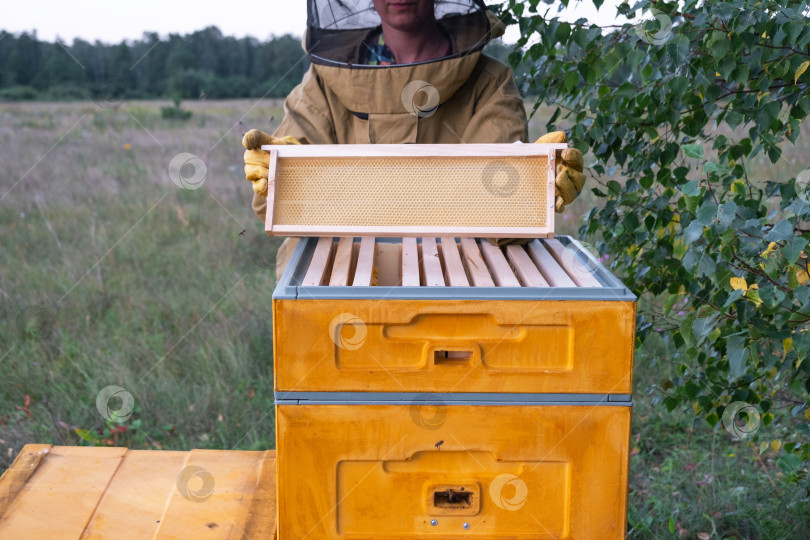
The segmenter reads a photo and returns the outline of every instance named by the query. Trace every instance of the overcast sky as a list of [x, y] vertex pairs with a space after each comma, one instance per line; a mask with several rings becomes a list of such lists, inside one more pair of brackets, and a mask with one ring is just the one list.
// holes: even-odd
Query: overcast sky
[[[74, 0], [69, 2], [58, 0], [0, 0], [0, 29], [14, 33], [36, 30], [39, 40], [54, 41], [57, 37], [70, 44], [76, 37], [89, 41], [99, 40], [109, 43], [138, 39], [147, 31], [153, 31], [164, 37], [170, 33], [186, 34], [215, 24], [225, 35], [240, 37], [251, 36], [264, 40], [273, 35], [290, 34], [301, 35], [306, 23], [306, 2], [302, 0], [272, 0], [260, 2], [169, 0], [140, 0], [136, 2], [119, 2], [95, 0]], [[590, 2], [572, 5], [566, 18], [572, 20], [582, 17], [601, 25], [614, 24], [615, 7], [620, 0], [608, 0], [598, 13]], [[518, 36], [514, 27], [507, 35], [507, 41], [515, 41]]]

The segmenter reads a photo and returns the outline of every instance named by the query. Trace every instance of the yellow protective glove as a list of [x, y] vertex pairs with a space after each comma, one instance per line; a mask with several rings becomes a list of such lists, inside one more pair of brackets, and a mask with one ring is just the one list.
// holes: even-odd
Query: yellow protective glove
[[[562, 213], [565, 206], [571, 203], [581, 191], [585, 182], [585, 176], [583, 172], [583, 157], [580, 151], [574, 148], [566, 148], [561, 153], [561, 159], [556, 168], [556, 178], [555, 182], [556, 192], [555, 209], [556, 213]], [[565, 133], [561, 131], [556, 131], [540, 137], [535, 143], [563, 143], [568, 142]]]
[[[555, 189], [556, 193], [555, 211], [560, 214], [566, 205], [570, 204], [578, 195], [584, 186], [585, 178], [583, 171], [583, 157], [580, 151], [574, 148], [567, 148], [561, 152], [561, 160], [556, 167]], [[535, 143], [563, 143], [568, 142], [565, 133], [561, 131], [556, 131], [540, 137]], [[486, 239], [492, 244], [498, 247], [508, 245], [524, 245], [533, 239], [496, 238], [498, 239]]]
[[283, 144], [301, 144], [298, 140], [291, 136], [279, 137], [275, 137], [256, 129], [252, 129], [245, 134], [242, 141], [242, 145], [246, 150], [244, 155], [245, 173], [247, 180], [252, 182], [254, 192], [261, 196], [267, 196], [267, 186], [269, 171], [269, 152], [260, 149], [262, 145]]

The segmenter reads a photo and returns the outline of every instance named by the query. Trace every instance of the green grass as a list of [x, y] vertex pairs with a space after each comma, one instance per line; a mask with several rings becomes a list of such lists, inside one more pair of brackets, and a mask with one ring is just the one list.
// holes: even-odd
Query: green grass
[[[0, 378], [0, 469], [6, 468], [25, 443], [84, 444], [118, 444], [138, 448], [188, 449], [193, 448], [266, 449], [274, 446], [271, 301], [275, 275], [262, 253], [272, 246], [250, 209], [252, 192], [242, 173], [241, 133], [252, 126], [271, 130], [283, 116], [279, 102], [224, 101], [182, 103], [194, 115], [187, 122], [161, 119], [161, 102], [128, 102], [113, 111], [91, 103], [55, 104], [0, 104], [0, 266]], [[806, 494], [787, 484], [775, 463], [778, 453], [733, 440], [722, 427], [714, 430], [687, 411], [666, 412], [650, 388], [671, 374], [676, 363], [664, 338], [651, 340], [637, 353], [630, 481], [629, 530], [632, 538], [730, 538], [810, 538], [810, 507]], [[114, 434], [96, 409], [96, 395], [111, 384], [131, 392], [136, 406], [127, 432]], [[169, 161], [180, 152], [196, 153], [208, 167], [203, 187], [195, 191], [179, 190], [168, 176]], [[576, 235], [577, 219], [596, 199], [587, 190], [558, 223], [560, 232]], [[762, 427], [762, 437], [778, 439], [780, 432]], [[531, 121], [532, 136], [542, 134], [542, 122]], [[806, 137], [794, 155], [808, 155]]]
[[[658, 401], [653, 387], [674, 374], [677, 358], [673, 358], [665, 336], [652, 335], [636, 355], [635, 366], [633, 426], [631, 440], [629, 538], [699, 538], [698, 533], [707, 534], [704, 538], [766, 539], [790, 539], [807, 538], [810, 533], [810, 508], [808, 494], [794, 484], [788, 484], [776, 463], [779, 454], [769, 448], [760, 453], [759, 446], [747, 440], [737, 441], [719, 424], [715, 429], [689, 412], [677, 411], [670, 413]], [[773, 425], [759, 427], [757, 442], [780, 440], [785, 428]]]
[[[3, 385], [0, 389], [0, 463], [4, 468], [25, 442], [83, 443], [76, 430], [105, 431], [107, 426], [94, 405], [99, 390], [114, 384], [132, 393], [141, 428], [122, 435], [119, 442], [140, 447], [187, 448], [266, 448], [273, 447], [271, 298], [275, 276], [256, 263], [256, 248], [262, 245], [262, 227], [250, 210], [251, 188], [242, 175], [241, 127], [237, 123], [253, 103], [233, 102], [190, 105], [196, 116], [187, 124], [161, 121], [158, 103], [126, 104], [117, 110], [104, 110], [93, 104], [19, 104], [0, 107], [0, 160], [5, 166], [0, 213], [0, 248], [3, 270], [0, 280]], [[209, 169], [203, 188], [195, 191], [179, 190], [166, 173], [171, 157], [183, 151], [202, 156]], [[259, 106], [243, 121], [267, 127], [270, 116], [282, 117], [278, 102]]]

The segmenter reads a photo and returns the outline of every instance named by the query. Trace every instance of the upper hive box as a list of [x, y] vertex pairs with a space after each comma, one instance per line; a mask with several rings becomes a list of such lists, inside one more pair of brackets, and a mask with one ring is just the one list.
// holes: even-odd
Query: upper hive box
[[544, 393], [589, 394], [598, 398], [631, 394], [636, 297], [573, 238], [561, 236], [498, 248], [485, 240], [469, 238], [359, 238], [330, 236], [300, 240], [275, 290], [273, 304], [275, 387], [289, 399], [301, 392], [452, 392], [533, 394]]
[[380, 145], [266, 145], [261, 148], [270, 152], [266, 229], [269, 234], [283, 236], [432, 236], [526, 238], [552, 237], [554, 232], [555, 166], [566, 144], [416, 144]]

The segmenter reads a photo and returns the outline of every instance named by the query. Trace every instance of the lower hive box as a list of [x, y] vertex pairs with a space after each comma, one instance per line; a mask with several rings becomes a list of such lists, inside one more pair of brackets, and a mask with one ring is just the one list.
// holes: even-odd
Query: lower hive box
[[620, 539], [625, 534], [630, 404], [565, 402], [514, 405], [499, 403], [453, 401], [451, 396], [425, 396], [400, 404], [287, 404], [282, 400], [277, 408], [278, 528], [280, 539], [350, 539], [485, 538], [490, 539], [539, 538]]

